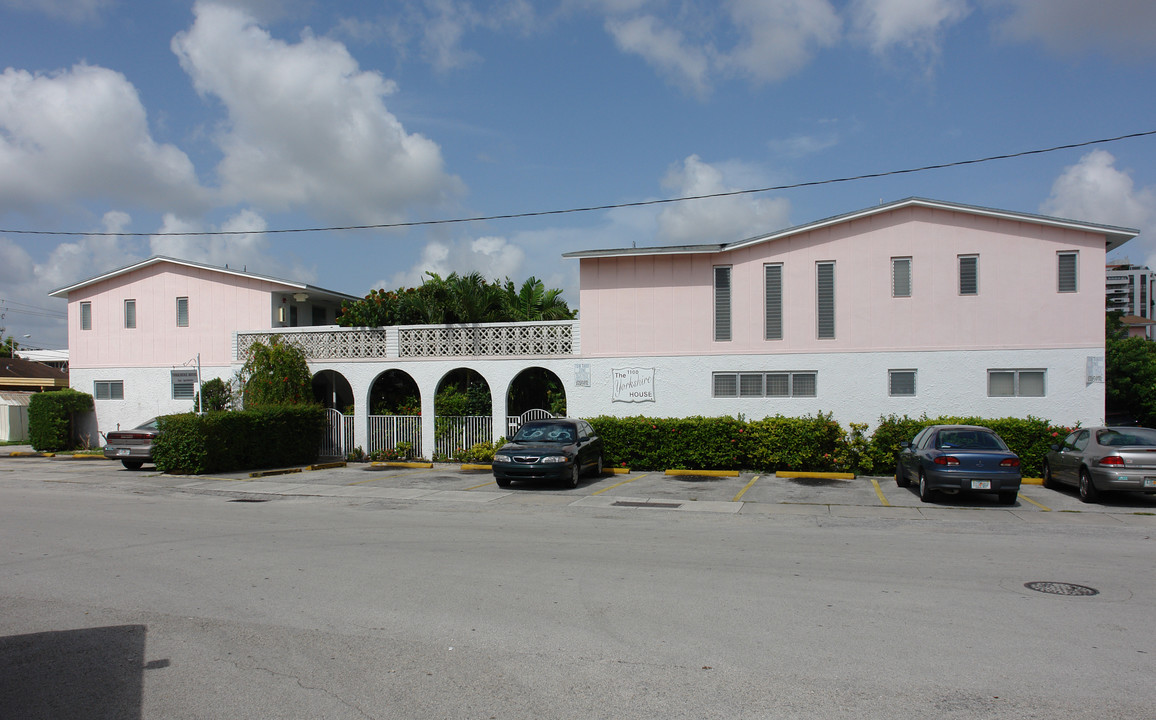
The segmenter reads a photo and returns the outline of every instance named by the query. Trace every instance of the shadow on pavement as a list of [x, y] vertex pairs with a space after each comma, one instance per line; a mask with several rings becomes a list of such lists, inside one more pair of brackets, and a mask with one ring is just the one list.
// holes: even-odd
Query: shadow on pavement
[[0, 638], [0, 713], [3, 717], [23, 720], [111, 718], [129, 720], [141, 718], [143, 670], [168, 666], [167, 659], [145, 665], [144, 658], [147, 627], [142, 625], [124, 625], [17, 635]]

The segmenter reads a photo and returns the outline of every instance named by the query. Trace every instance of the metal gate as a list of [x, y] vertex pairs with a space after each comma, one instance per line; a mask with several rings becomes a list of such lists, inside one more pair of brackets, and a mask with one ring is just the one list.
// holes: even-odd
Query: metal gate
[[347, 418], [338, 410], [331, 408], [326, 408], [327, 426], [323, 437], [319, 455], [324, 458], [343, 458], [351, 448], [352, 440], [352, 417]]
[[532, 420], [549, 419], [554, 417], [549, 411], [542, 409], [530, 409], [518, 416], [507, 416], [507, 438], [512, 438], [517, 432], [521, 425], [527, 421]]

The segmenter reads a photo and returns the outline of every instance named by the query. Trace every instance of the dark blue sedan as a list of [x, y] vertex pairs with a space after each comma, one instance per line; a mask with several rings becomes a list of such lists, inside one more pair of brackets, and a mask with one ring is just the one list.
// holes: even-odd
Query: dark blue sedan
[[994, 431], [986, 427], [966, 425], [934, 425], [924, 429], [910, 442], [902, 442], [897, 461], [895, 478], [898, 486], [906, 487], [914, 480], [918, 481], [920, 500], [930, 503], [938, 492], [950, 494], [969, 493], [995, 493], [1002, 504], [1011, 505], [1016, 502], [1021, 482], [1020, 460]]

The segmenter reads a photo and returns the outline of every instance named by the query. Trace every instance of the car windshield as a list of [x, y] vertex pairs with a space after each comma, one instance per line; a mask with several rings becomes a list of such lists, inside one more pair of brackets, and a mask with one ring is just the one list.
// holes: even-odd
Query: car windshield
[[960, 429], [958, 430], [945, 430], [940, 432], [936, 441], [936, 448], [943, 450], [953, 449], [972, 450], [1007, 450], [1005, 446], [998, 436], [989, 431], [969, 429]]
[[1107, 429], [1097, 432], [1097, 442], [1103, 446], [1156, 446], [1156, 430], [1138, 427], [1136, 428]]
[[133, 429], [140, 430], [157, 430], [157, 419], [152, 419], [145, 422]]
[[539, 443], [543, 442], [564, 443], [570, 443], [574, 441], [575, 431], [573, 426], [553, 423], [547, 424], [525, 424], [513, 438], [513, 442], [530, 442]]

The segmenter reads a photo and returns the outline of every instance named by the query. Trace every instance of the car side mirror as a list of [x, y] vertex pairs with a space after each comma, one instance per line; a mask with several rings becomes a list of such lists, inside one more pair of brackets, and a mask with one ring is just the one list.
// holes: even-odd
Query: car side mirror
[[1058, 444], [1054, 443], [1050, 445], [1051, 450], [1056, 451], [1061, 451], [1061, 446]]

